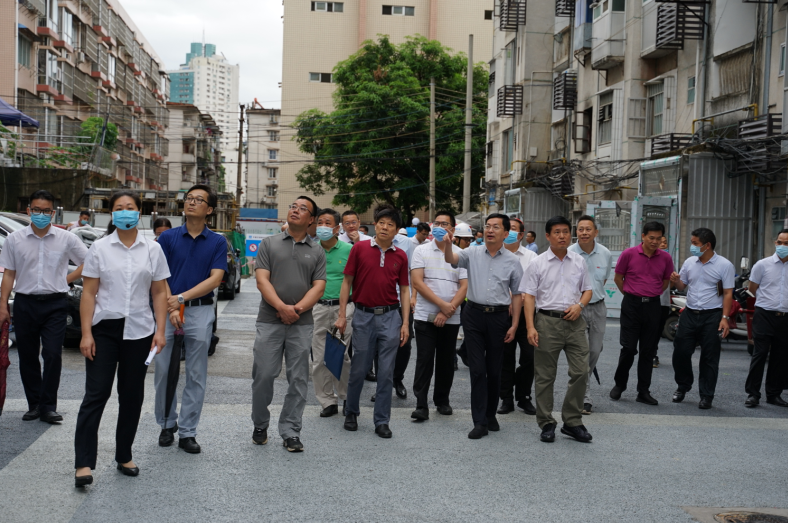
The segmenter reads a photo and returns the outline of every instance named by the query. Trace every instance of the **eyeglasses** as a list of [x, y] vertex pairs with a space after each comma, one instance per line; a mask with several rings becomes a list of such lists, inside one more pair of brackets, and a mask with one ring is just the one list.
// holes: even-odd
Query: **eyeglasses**
[[48, 215], [54, 213], [53, 209], [48, 209], [30, 208], [31, 214], [34, 215], [39, 215], [44, 214]]
[[292, 211], [296, 211], [302, 214], [307, 213], [311, 214], [311, 213], [310, 209], [305, 206], [299, 206], [295, 204], [291, 204], [288, 208]]
[[434, 222], [433, 225], [439, 227], [443, 228], [447, 228], [451, 227], [451, 223], [449, 222]]
[[192, 197], [188, 197], [184, 199], [186, 203], [191, 203], [199, 205], [206, 202], [206, 200], [199, 198]]
[[492, 225], [488, 224], [484, 226], [484, 230], [486, 231], [490, 231], [491, 230], [497, 232], [502, 230], [503, 229], [501, 226], [497, 225]]
[[344, 222], [344, 226], [356, 226], [360, 223], [357, 221], [346, 221], [348, 222]]

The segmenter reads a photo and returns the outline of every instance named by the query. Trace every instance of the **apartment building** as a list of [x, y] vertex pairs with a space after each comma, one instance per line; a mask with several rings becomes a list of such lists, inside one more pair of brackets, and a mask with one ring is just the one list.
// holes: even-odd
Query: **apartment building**
[[786, 1], [740, 0], [548, 0], [541, 2], [498, 0], [494, 17], [494, 40], [489, 93], [487, 183], [492, 208], [522, 217], [536, 231], [552, 213], [576, 218], [589, 212], [601, 223], [600, 241], [616, 253], [640, 241], [637, 231], [644, 220], [658, 219], [668, 226], [671, 253], [678, 264], [688, 256], [689, 232], [699, 226], [709, 227], [718, 234], [718, 251], [738, 264], [740, 256], [755, 259], [773, 253], [773, 234], [784, 226], [786, 199], [786, 163], [778, 136], [787, 130], [782, 118], [785, 85]]
[[191, 43], [190, 52], [186, 54], [185, 62], [178, 70], [167, 71], [171, 81], [171, 101], [181, 103], [194, 105], [204, 112], [209, 113], [222, 131], [220, 159], [223, 165], [224, 175], [217, 178], [217, 183], [223, 183], [223, 189], [234, 194], [237, 181], [237, 163], [239, 112], [239, 81], [240, 69], [238, 64], [233, 65], [221, 54], [216, 54], [216, 44]]
[[258, 105], [259, 108], [253, 108], [246, 111], [247, 128], [246, 132], [247, 142], [245, 163], [246, 167], [246, 184], [244, 190], [246, 207], [270, 209], [277, 209], [277, 193], [279, 185], [280, 159], [280, 147], [281, 129], [279, 124], [281, 109], [265, 109]]
[[221, 159], [221, 145], [222, 131], [212, 116], [202, 111], [194, 105], [171, 102], [167, 105], [170, 112], [170, 125], [165, 135], [170, 145], [170, 154], [167, 159], [169, 170], [168, 190], [173, 191], [187, 190], [197, 183], [217, 187], [217, 177]]
[[[0, 0], [0, 71], [0, 98], [39, 122], [39, 129], [10, 129], [18, 146], [4, 151], [4, 164], [10, 168], [51, 168], [51, 173], [39, 172], [39, 183], [62, 178], [55, 170], [68, 169], [80, 171], [81, 188], [126, 186], [136, 189], [161, 189], [167, 182], [167, 165], [164, 159], [169, 153], [169, 144], [164, 135], [169, 124], [166, 103], [169, 85], [162, 61], [117, 0]], [[90, 117], [100, 117], [117, 126], [118, 140], [113, 150], [85, 144], [78, 138], [84, 121]]]
[[[487, 62], [493, 53], [493, 5], [489, 0], [408, 0], [400, 5], [394, 5], [388, 0], [346, 0], [339, 2], [300, 0], [284, 0], [284, 29], [281, 125], [286, 138], [282, 139], [280, 147], [282, 162], [278, 172], [278, 200], [279, 218], [284, 220], [290, 200], [301, 192], [295, 175], [311, 157], [299, 151], [296, 143], [289, 138], [293, 135], [291, 125], [295, 118], [305, 110], [316, 108], [326, 112], [333, 111], [332, 98], [332, 71], [336, 65], [358, 51], [362, 43], [383, 34], [388, 35], [394, 43], [402, 43], [407, 36], [420, 35], [436, 40], [458, 52], [468, 52], [468, 35], [474, 34], [474, 62]], [[332, 194], [326, 194], [315, 198], [319, 206], [331, 206]]]

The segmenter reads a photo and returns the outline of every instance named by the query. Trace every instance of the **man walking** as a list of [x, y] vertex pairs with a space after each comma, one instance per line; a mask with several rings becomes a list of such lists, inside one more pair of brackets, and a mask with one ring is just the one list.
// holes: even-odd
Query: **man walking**
[[[523, 315], [521, 314], [514, 340], [505, 344], [502, 364], [500, 397], [501, 405], [497, 412], [499, 414], [507, 414], [515, 410], [514, 401], [517, 400], [517, 406], [527, 414], [533, 415], [537, 412], [531, 400], [531, 392], [534, 376], [534, 348], [528, 343], [527, 332], [527, 326]], [[521, 244], [524, 234], [524, 223], [520, 220], [515, 218], [510, 220], [511, 228], [503, 246], [515, 255], [518, 259], [525, 275], [530, 264], [538, 255]], [[520, 348], [519, 367], [515, 370], [517, 361], [516, 356], [518, 343]]]
[[[207, 379], [207, 362], [215, 316], [213, 307], [214, 291], [220, 284], [227, 268], [227, 243], [223, 236], [212, 231], [206, 226], [206, 219], [218, 205], [218, 198], [212, 187], [198, 184], [189, 189], [184, 200], [185, 225], [164, 231], [158, 241], [167, 260], [171, 275], [168, 281], [168, 308], [171, 320], [166, 329], [166, 345], [156, 357], [155, 374], [155, 414], [157, 423], [161, 426], [159, 445], [165, 447], [173, 444], [175, 431], [179, 434], [178, 447], [189, 453], [196, 454], [202, 451], [195, 438], [204, 401]], [[167, 385], [168, 365], [175, 338], [175, 330], [182, 326], [184, 331], [185, 361], [185, 378], [180, 415], [177, 411], [177, 393], [173, 398], [169, 419], [164, 417]], [[184, 322], [180, 321], [180, 306], [184, 305]]]
[[280, 415], [278, 428], [285, 448], [290, 452], [303, 452], [303, 445], [300, 439], [302, 416], [306, 401], [309, 372], [309, 356], [313, 334], [313, 308], [326, 290], [326, 255], [322, 247], [312, 242], [307, 233], [318, 207], [310, 197], [300, 196], [288, 208], [288, 229], [279, 234], [264, 238], [260, 243], [255, 265], [255, 277], [262, 296], [256, 327], [252, 376], [252, 420], [254, 424], [253, 443], [259, 445], [267, 444], [270, 419], [269, 407], [274, 395], [274, 382], [281, 372], [283, 355], [285, 359], [288, 387]]
[[358, 214], [352, 210], [348, 210], [343, 213], [341, 218], [342, 222], [343, 233], [338, 236], [339, 240], [352, 245], [357, 242], [371, 239], [372, 238], [359, 230], [360, 222]]
[[581, 256], [568, 250], [571, 239], [571, 224], [564, 216], [556, 216], [547, 221], [545, 231], [550, 247], [533, 261], [520, 286], [520, 290], [524, 293], [525, 318], [527, 323], [529, 343], [534, 346], [535, 386], [537, 422], [542, 430], [540, 438], [544, 442], [554, 442], [557, 421], [552, 417], [554, 383], [556, 378], [558, 361], [561, 351], [565, 351], [570, 378], [562, 409], [562, 433], [582, 442], [590, 442], [592, 437], [582, 423], [582, 404], [588, 378], [588, 342], [585, 335], [586, 323], [582, 316], [583, 309], [590, 303], [592, 296], [592, 287], [585, 262]]
[[[82, 265], [88, 250], [77, 236], [50, 225], [55, 211], [55, 197], [47, 190], [38, 190], [31, 195], [27, 213], [31, 218], [31, 225], [12, 233], [7, 237], [0, 254], [0, 267], [4, 268], [0, 293], [0, 325], [9, 320], [8, 302], [11, 292], [15, 289], [14, 312], [14, 324], [18, 349], [20, 375], [28, 404], [28, 412], [22, 416], [25, 421], [38, 419], [53, 424], [64, 420], [56, 410], [62, 363], [62, 346], [65, 335], [67, 312], [67, 294], [70, 283], [81, 277]], [[68, 275], [69, 259], [80, 266]], [[40, 364], [39, 353], [44, 360], [43, 373]]]
[[[343, 400], [343, 416], [345, 413], [348, 380], [350, 369], [350, 353], [346, 350], [339, 380], [335, 377], [324, 363], [326, 338], [327, 333], [331, 331], [338, 317], [340, 290], [344, 277], [343, 272], [347, 264], [352, 245], [338, 240], [340, 216], [335, 210], [327, 208], [319, 211], [317, 218], [317, 234], [326, 257], [326, 276], [325, 291], [313, 309], [314, 331], [312, 341], [312, 376], [316, 397], [322, 408], [320, 417], [328, 417], [338, 414], [338, 399]], [[352, 322], [354, 307], [351, 302], [346, 311], [347, 323], [344, 338], [349, 346], [352, 333]]]
[[612, 258], [609, 250], [597, 242], [598, 230], [593, 217], [586, 215], [579, 218], [576, 232], [578, 241], [567, 249], [571, 252], [577, 253], [584, 259], [592, 288], [593, 293], [591, 301], [581, 312], [587, 326], [586, 330], [589, 347], [589, 377], [585, 394], [582, 414], [586, 415], [591, 414], [593, 407], [590, 395], [591, 375], [596, 365], [602, 350], [606, 326], [607, 313], [604, 287], [612, 269]]
[[[419, 296], [414, 313], [417, 344], [416, 368], [413, 388], [417, 406], [411, 417], [421, 422], [429, 419], [428, 396], [433, 369], [435, 373], [435, 385], [433, 393], [433, 401], [439, 414], [452, 415], [449, 397], [454, 375], [456, 340], [460, 325], [460, 317], [456, 313], [464, 300], [467, 290], [467, 273], [466, 269], [454, 268], [445, 262], [443, 252], [435, 240], [443, 238], [447, 232], [452, 233], [456, 224], [454, 215], [448, 211], [441, 211], [436, 214], [433, 232], [434, 240], [418, 247], [414, 253], [411, 269], [412, 284]], [[452, 250], [456, 253], [461, 250], [452, 244]]]
[[498, 403], [504, 345], [514, 340], [521, 314], [522, 301], [518, 287], [522, 278], [522, 268], [517, 257], [502, 246], [511, 229], [508, 215], [495, 213], [487, 217], [484, 229], [485, 245], [456, 252], [452, 249], [452, 236], [449, 232], [438, 245], [443, 248], [445, 261], [455, 267], [466, 269], [468, 273], [468, 301], [462, 312], [462, 318], [471, 378], [471, 408], [474, 427], [467, 436], [471, 439], [479, 439], [487, 435], [489, 430], [496, 431], [501, 429], [495, 416]]
[[657, 222], [648, 222], [643, 227], [640, 245], [626, 249], [617, 260], [614, 280], [618, 288], [624, 295], [621, 306], [620, 329], [620, 342], [622, 346], [618, 366], [614, 375], [615, 385], [610, 392], [611, 399], [618, 401], [627, 387], [629, 372], [640, 347], [637, 371], [638, 380], [636, 401], [649, 405], [658, 405], [658, 401], [650, 395], [650, 389], [653, 367], [653, 357], [659, 340], [661, 326], [659, 320], [661, 315], [660, 296], [667, 287], [674, 269], [672, 260], [669, 254], [659, 249], [660, 242], [665, 233], [664, 225]]
[[[407, 256], [401, 249], [393, 245], [393, 239], [401, 225], [401, 217], [398, 211], [389, 205], [382, 205], [375, 210], [375, 238], [358, 242], [351, 251], [345, 271], [340, 296], [340, 306], [336, 326], [343, 334], [347, 325], [347, 306], [352, 292], [355, 309], [352, 341], [353, 351], [347, 397], [347, 413], [344, 425], [345, 430], [354, 431], [358, 430], [359, 400], [365, 377], [374, 356], [378, 355], [378, 370], [374, 416], [375, 432], [381, 438], [392, 438], [392, 433], [389, 427], [394, 366], [398, 347], [404, 345], [409, 336], [410, 295]], [[399, 286], [399, 301], [396, 293]]]
[[782, 407], [788, 407], [788, 403], [780, 396], [784, 386], [782, 382], [788, 375], [788, 229], [783, 229], [778, 235], [775, 242], [776, 250], [775, 254], [756, 263], [750, 274], [749, 292], [756, 296], [755, 313], [753, 320], [753, 335], [755, 344], [745, 388], [748, 395], [745, 406], [751, 409], [759, 405], [764, 369], [768, 358], [768, 368], [765, 387], [767, 403]]
[[728, 335], [735, 274], [734, 266], [729, 260], [715, 253], [716, 237], [710, 229], [699, 228], [691, 232], [691, 256], [684, 263], [679, 274], [673, 272], [669, 281], [681, 292], [688, 288], [686, 306], [682, 314], [674, 341], [673, 366], [678, 387], [673, 396], [673, 403], [681, 402], [692, 386], [694, 379], [691, 358], [697, 345], [701, 346], [699, 374], [700, 409], [711, 409], [718, 375], [721, 346], [721, 339]]
[[526, 246], [525, 244], [526, 249], [530, 250], [533, 252], [538, 254], [538, 246], [536, 243], [536, 233], [533, 231], [528, 231], [525, 236], [526, 242]]

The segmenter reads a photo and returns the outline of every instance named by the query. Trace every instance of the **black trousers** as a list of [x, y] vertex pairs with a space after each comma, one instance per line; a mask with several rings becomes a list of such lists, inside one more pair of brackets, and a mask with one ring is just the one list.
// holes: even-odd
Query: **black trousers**
[[[524, 313], [522, 313], [515, 336], [515, 340], [504, 345], [501, 378], [500, 399], [505, 400], [513, 400], [520, 401], [530, 397], [534, 379], [534, 348], [528, 343], [527, 330]], [[515, 371], [517, 344], [520, 348], [519, 365]]]
[[719, 325], [722, 319], [722, 310], [696, 311], [686, 308], [681, 315], [678, 329], [674, 342], [674, 349], [672, 361], [676, 382], [680, 391], [687, 392], [691, 390], [694, 379], [691, 359], [697, 345], [701, 346], [698, 383], [700, 396], [711, 400], [714, 396], [718, 377], [721, 342], [718, 332]]
[[772, 311], [771, 312], [756, 306], [752, 324], [753, 328], [754, 348], [749, 371], [745, 386], [746, 393], [760, 399], [761, 395], [760, 391], [763, 379], [764, 369], [768, 359], [768, 368], [766, 372], [765, 392], [768, 399], [780, 395], [785, 385], [785, 380], [788, 376], [788, 315], [778, 316]]
[[398, 348], [395, 363], [393, 377], [394, 381], [402, 381], [404, 378], [405, 372], [408, 366], [412, 350], [412, 343], [414, 336], [414, 320], [412, 312], [409, 316], [409, 336], [407, 342]]
[[144, 384], [147, 368], [144, 363], [150, 351], [153, 335], [137, 340], [123, 340], [124, 318], [100, 321], [92, 330], [97, 351], [92, 362], [86, 358], [86, 376], [85, 395], [78, 414], [75, 438], [75, 468], [88, 467], [95, 470], [98, 447], [98, 432], [101, 419], [105, 406], [111, 394], [113, 382], [117, 371], [117, 387], [119, 407], [116, 430], [116, 445], [115, 460], [119, 463], [126, 463], [132, 460], [132, 447], [138, 427], [144, 396]]
[[467, 349], [467, 357], [471, 380], [471, 408], [474, 425], [487, 425], [487, 417], [495, 417], [500, 389], [502, 363], [504, 348], [504, 340], [507, 331], [511, 326], [511, 319], [507, 311], [487, 313], [470, 306], [465, 306], [462, 312], [462, 321]]
[[[14, 302], [14, 325], [18, 350], [20, 374], [30, 411], [38, 405], [40, 413], [55, 411], [57, 407], [57, 398], [62, 366], [62, 347], [66, 330], [67, 302], [65, 297], [40, 301], [29, 296], [17, 295]], [[42, 372], [39, 355], [41, 355], [44, 365]]]
[[626, 390], [629, 377], [629, 373], [639, 349], [639, 356], [637, 368], [638, 383], [637, 392], [648, 393], [650, 388], [653, 368], [653, 360], [659, 341], [661, 327], [659, 323], [661, 316], [661, 308], [658, 295], [647, 302], [643, 302], [640, 296], [625, 295], [622, 301], [620, 323], [620, 343], [622, 347], [617, 368], [613, 379], [619, 388]]
[[413, 389], [417, 404], [417, 408], [428, 408], [428, 396], [433, 370], [435, 375], [435, 383], [433, 393], [433, 401], [436, 406], [449, 405], [449, 395], [453, 383], [456, 340], [460, 324], [451, 325], [447, 324], [442, 327], [438, 327], [433, 323], [425, 321], [415, 320], [415, 331], [417, 346], [416, 365]]

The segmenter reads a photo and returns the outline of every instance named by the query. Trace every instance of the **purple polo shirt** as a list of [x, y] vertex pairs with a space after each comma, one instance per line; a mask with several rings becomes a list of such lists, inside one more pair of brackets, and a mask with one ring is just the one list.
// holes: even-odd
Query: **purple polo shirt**
[[663, 292], [663, 280], [669, 280], [674, 268], [671, 256], [667, 253], [658, 248], [650, 258], [643, 251], [642, 245], [625, 249], [616, 261], [615, 273], [624, 276], [624, 293], [641, 297], [659, 297]]

